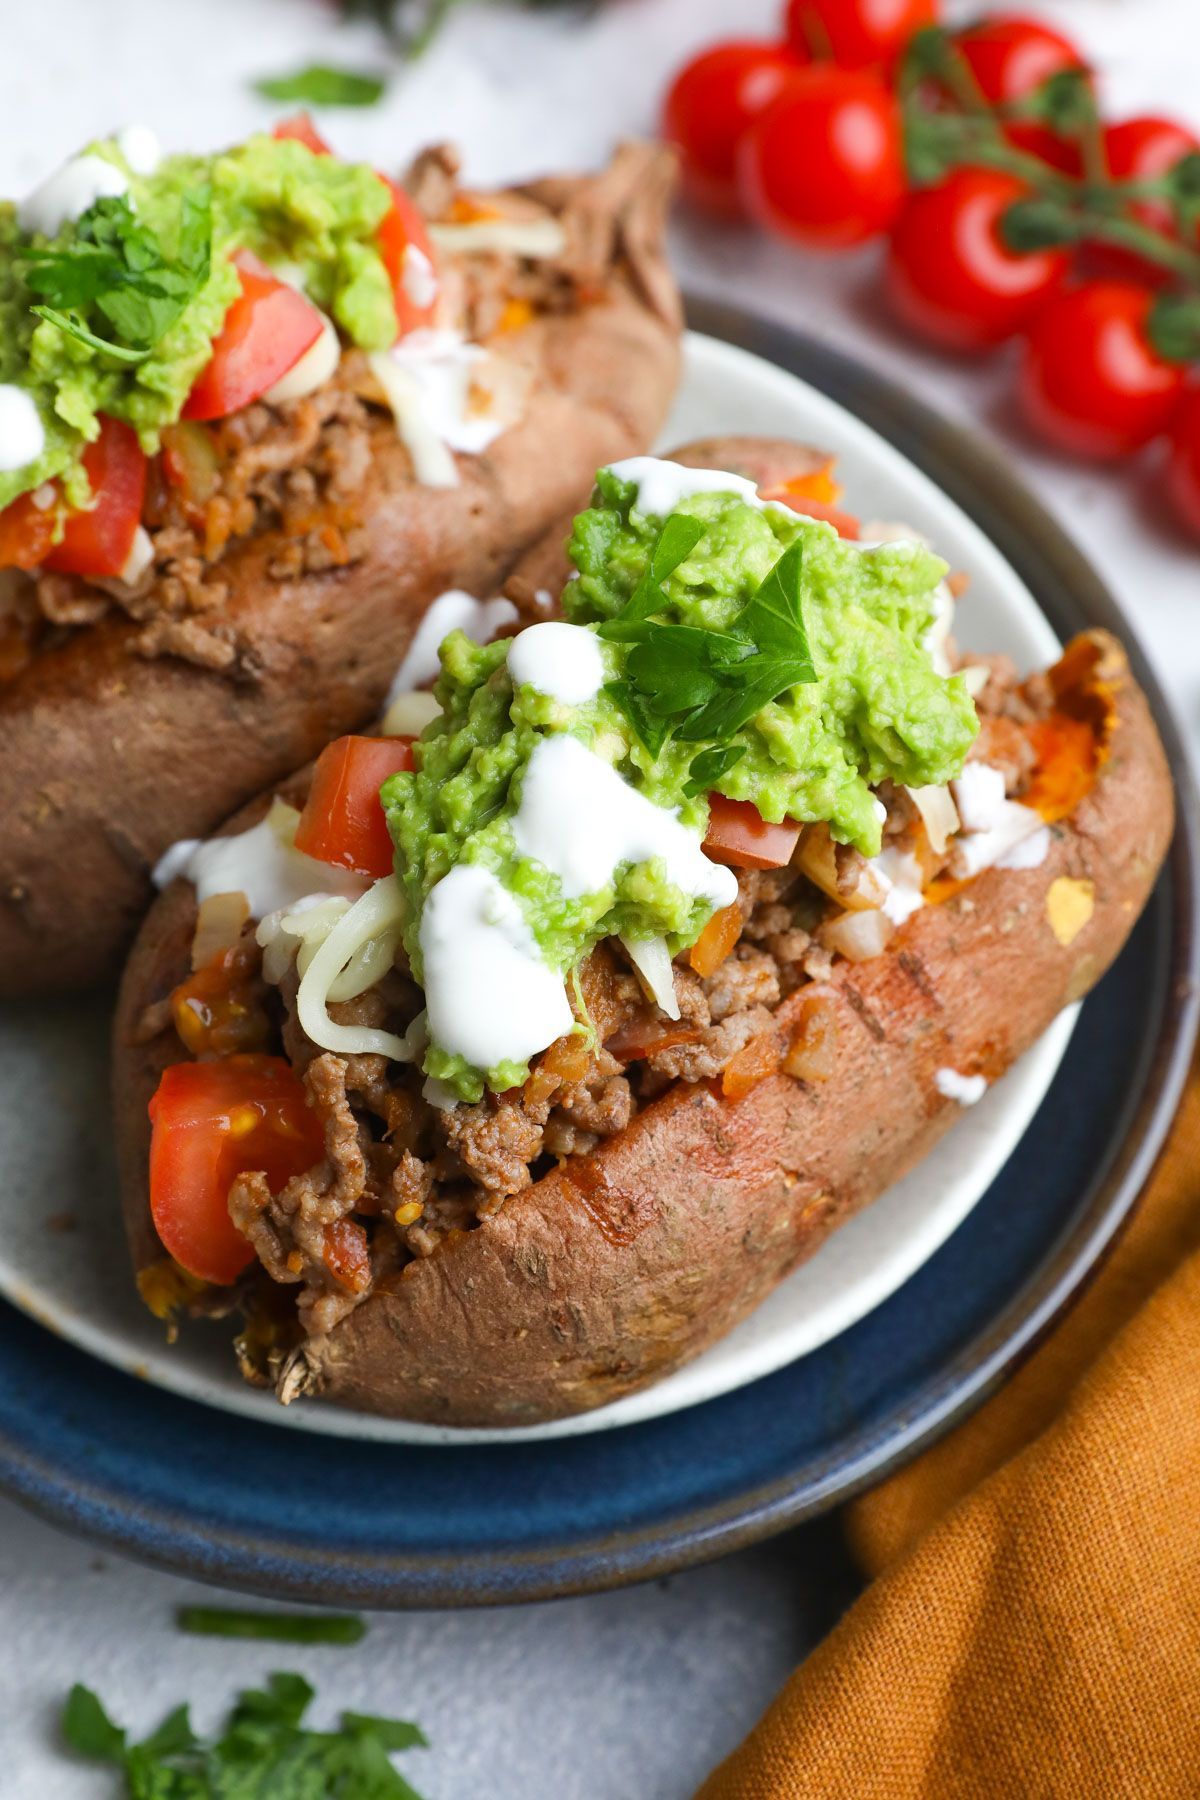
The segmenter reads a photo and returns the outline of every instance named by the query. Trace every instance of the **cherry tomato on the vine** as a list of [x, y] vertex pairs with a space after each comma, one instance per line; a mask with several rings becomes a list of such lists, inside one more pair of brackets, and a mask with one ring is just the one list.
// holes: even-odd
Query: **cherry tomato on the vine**
[[799, 54], [815, 56], [828, 52], [836, 63], [847, 68], [894, 63], [916, 31], [937, 22], [939, 0], [789, 0], [786, 16], [787, 37]]
[[[1163, 177], [1188, 154], [1200, 151], [1200, 139], [1179, 123], [1157, 115], [1137, 116], [1106, 127], [1103, 136], [1103, 152], [1108, 173], [1116, 181], [1148, 181]], [[1098, 273], [1112, 274], [1160, 283], [1168, 278], [1164, 266], [1121, 246], [1098, 242], [1088, 246], [1088, 263]], [[1174, 213], [1166, 199], [1146, 198], [1129, 203], [1129, 217], [1148, 228], [1177, 237]]]
[[685, 65], [670, 87], [664, 104], [663, 135], [681, 150], [681, 183], [688, 198], [712, 211], [733, 217], [740, 212], [736, 173], [736, 151], [750, 123], [779, 92], [786, 80], [803, 65], [803, 59], [783, 45], [755, 40], [735, 40], [715, 45]]
[[1148, 323], [1157, 296], [1139, 283], [1088, 280], [1051, 298], [1030, 327], [1019, 379], [1019, 394], [1025, 414], [1042, 436], [1060, 448], [1098, 460], [1116, 459], [1134, 452], [1168, 427], [1185, 385], [1185, 367], [1160, 355], [1152, 340]]
[[[1029, 98], [1051, 77], [1070, 70], [1086, 71], [1087, 64], [1071, 40], [1031, 17], [1006, 14], [986, 17], [957, 35], [957, 43], [985, 100], [992, 106], [1009, 105]], [[1005, 133], [1013, 145], [1068, 173], [1078, 173], [1080, 164], [1079, 146], [1042, 123], [1031, 121], [1009, 123]]]
[[1181, 523], [1195, 536], [1200, 538], [1200, 388], [1192, 387], [1187, 391], [1173, 422], [1170, 455], [1167, 468], [1167, 492]]
[[808, 247], [829, 250], [853, 247], [891, 226], [902, 203], [905, 185], [901, 122], [896, 100], [881, 78], [870, 70], [844, 70], [826, 63], [800, 69], [752, 125], [742, 143], [738, 159], [739, 182], [747, 211], [765, 226]]
[[887, 287], [893, 306], [904, 322], [932, 341], [959, 351], [989, 350], [1020, 330], [1065, 280], [1070, 263], [1066, 252], [1054, 248], [1020, 254], [1007, 246], [1001, 234], [1001, 220], [1010, 206], [1030, 193], [1024, 183], [1006, 172], [981, 168], [956, 169], [941, 184], [912, 193], [893, 232], [887, 267]]

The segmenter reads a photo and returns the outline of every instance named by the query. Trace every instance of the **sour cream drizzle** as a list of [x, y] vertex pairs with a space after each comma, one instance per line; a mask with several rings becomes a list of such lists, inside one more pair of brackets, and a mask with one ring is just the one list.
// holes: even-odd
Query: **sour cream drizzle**
[[668, 880], [690, 897], [706, 899], [716, 909], [732, 903], [738, 893], [734, 871], [704, 856], [699, 835], [682, 824], [673, 810], [657, 805], [626, 783], [614, 769], [575, 738], [564, 735], [539, 740], [523, 775], [520, 805], [513, 823], [514, 840], [521, 855], [534, 858], [558, 877], [566, 897], [597, 893], [609, 886], [621, 865], [661, 860]]
[[268, 817], [245, 832], [206, 841], [185, 839], [170, 847], [153, 870], [154, 883], [161, 889], [180, 875], [194, 883], [199, 903], [217, 894], [239, 892], [246, 896], [251, 916], [257, 920], [293, 906], [312, 895], [336, 895], [358, 899], [369, 885], [364, 878], [302, 854], [280, 837]]
[[596, 636], [585, 628], [560, 621], [545, 621], [528, 627], [511, 640], [507, 659], [510, 675], [515, 685], [527, 685], [544, 695], [568, 705], [582, 705], [594, 698], [604, 679], [603, 657]]
[[987, 1079], [981, 1074], [966, 1076], [948, 1066], [937, 1070], [935, 1076], [935, 1087], [941, 1095], [963, 1106], [972, 1106], [982, 1099], [988, 1087]]
[[25, 467], [41, 456], [45, 446], [45, 433], [37, 407], [31, 395], [19, 386], [0, 383], [0, 471], [8, 472]]
[[464, 590], [450, 589], [435, 599], [422, 618], [390, 687], [385, 703], [387, 708], [400, 696], [424, 685], [436, 678], [440, 666], [438, 653], [440, 645], [450, 632], [459, 628], [476, 643], [487, 643], [502, 626], [516, 619], [518, 610], [504, 596], [482, 601]]
[[127, 177], [116, 165], [93, 153], [86, 153], [70, 160], [50, 176], [19, 204], [18, 223], [23, 231], [41, 233], [49, 237], [55, 236], [65, 223], [76, 221], [101, 197], [116, 197], [128, 192]]
[[1040, 866], [1050, 847], [1050, 832], [1036, 811], [1006, 798], [1003, 771], [980, 762], [968, 762], [952, 785], [963, 832], [956, 842], [952, 873], [967, 878], [993, 866], [1005, 869], [1028, 869]]
[[134, 123], [126, 126], [117, 133], [115, 141], [120, 152], [131, 170], [137, 175], [150, 176], [156, 171], [161, 160], [161, 148], [156, 134], [147, 126]]
[[430, 1035], [443, 1049], [460, 1055], [477, 1068], [489, 1069], [509, 1060], [524, 1061], [570, 1030], [573, 1019], [562, 976], [545, 962], [515, 898], [491, 872], [478, 864], [458, 864], [431, 889], [423, 910], [419, 932]]

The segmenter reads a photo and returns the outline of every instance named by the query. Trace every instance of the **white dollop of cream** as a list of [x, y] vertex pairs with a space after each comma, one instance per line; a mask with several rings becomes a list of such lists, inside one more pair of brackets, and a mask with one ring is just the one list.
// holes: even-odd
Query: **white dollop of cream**
[[336, 328], [330, 318], [322, 312], [320, 333], [298, 359], [262, 396], [268, 403], [277, 405], [303, 398], [326, 385], [336, 371], [341, 356], [341, 346]]
[[1008, 869], [1027, 869], [1040, 866], [1049, 850], [1050, 834], [1037, 811], [1007, 799], [1003, 771], [981, 762], [968, 762], [952, 785], [963, 831], [956, 843], [951, 868], [956, 877], [971, 877], [992, 866]]
[[66, 223], [75, 221], [102, 197], [119, 197], [128, 191], [128, 182], [124, 173], [113, 163], [94, 153], [86, 153], [68, 161], [28, 195], [18, 206], [18, 224], [23, 231], [54, 237]]
[[459, 476], [450, 451], [478, 456], [518, 417], [520, 406], [514, 391], [501, 396], [500, 389], [514, 384], [499, 380], [485, 387], [483, 376], [498, 364], [488, 351], [453, 330], [420, 328], [404, 334], [390, 350], [373, 353], [369, 360], [393, 410], [398, 429], [413, 458], [418, 479], [427, 486], [457, 486]]
[[401, 695], [423, 686], [435, 679], [439, 671], [438, 648], [451, 631], [460, 629], [476, 643], [487, 643], [500, 628], [518, 618], [516, 607], [504, 596], [482, 601], [463, 590], [451, 588], [434, 600], [423, 616], [389, 688], [385, 703], [385, 711]]
[[522, 778], [521, 801], [513, 822], [513, 839], [520, 854], [533, 858], [558, 877], [567, 898], [600, 892], [611, 884], [621, 866], [661, 860], [667, 879], [689, 897], [706, 899], [715, 909], [731, 904], [738, 894], [734, 871], [709, 860], [703, 853], [701, 836], [683, 825], [673, 810], [656, 805], [622, 779], [612, 767], [574, 737], [563, 735], [539, 740]]
[[207, 840], [181, 840], [168, 849], [153, 870], [153, 881], [161, 890], [180, 875], [194, 884], [199, 903], [221, 892], [245, 894], [252, 918], [258, 919], [295, 907], [300, 901], [317, 894], [360, 898], [369, 884], [365, 878], [307, 856], [282, 839], [268, 816], [245, 832]]
[[515, 685], [528, 685], [543, 695], [571, 706], [584, 705], [596, 696], [604, 680], [603, 656], [596, 635], [584, 627], [560, 621], [546, 621], [529, 626], [510, 641], [507, 660], [510, 675]]
[[122, 128], [116, 135], [115, 141], [118, 149], [129, 167], [135, 174], [145, 177], [152, 175], [157, 169], [163, 157], [158, 138], [152, 129], [142, 124], [131, 123]]
[[45, 431], [34, 398], [24, 389], [12, 383], [2, 383], [0, 387], [0, 471], [9, 472], [28, 466], [40, 457], [45, 447]]
[[439, 287], [437, 275], [430, 258], [416, 244], [408, 243], [405, 248], [401, 261], [401, 283], [405, 294], [414, 307], [424, 310], [432, 307], [437, 298]]
[[546, 963], [516, 899], [488, 869], [476, 864], [459, 863], [431, 889], [424, 906], [419, 933], [430, 1036], [444, 1050], [461, 1055], [474, 1066], [485, 1070], [510, 1060], [523, 1062], [571, 1029], [573, 1018], [562, 977]]
[[952, 1100], [963, 1106], [972, 1106], [982, 1099], [989, 1084], [983, 1075], [965, 1076], [948, 1066], [937, 1070], [935, 1076], [935, 1087], [942, 1096]]
[[690, 468], [674, 462], [649, 456], [634, 456], [609, 465], [607, 470], [620, 481], [633, 484], [639, 490], [635, 508], [643, 515], [665, 518], [687, 499], [703, 493], [731, 493], [757, 510], [764, 510], [767, 503], [763, 502], [753, 481], [727, 471]]

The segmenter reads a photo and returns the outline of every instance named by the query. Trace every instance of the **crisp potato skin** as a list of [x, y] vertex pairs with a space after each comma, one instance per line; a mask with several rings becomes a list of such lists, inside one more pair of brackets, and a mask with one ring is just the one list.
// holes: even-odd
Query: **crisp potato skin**
[[111, 618], [44, 653], [0, 697], [0, 996], [79, 987], [111, 972], [150, 900], [149, 870], [176, 839], [210, 834], [241, 802], [311, 759], [325, 743], [375, 717], [417, 620], [434, 597], [450, 586], [495, 593], [521, 552], [587, 495], [596, 467], [646, 447], [660, 427], [678, 379], [680, 315], [660, 251], [661, 199], [651, 183], [645, 195], [641, 275], [654, 271], [654, 292], [621, 272], [604, 298], [575, 312], [543, 317], [513, 336], [537, 377], [524, 417], [480, 457], [459, 459], [461, 486], [441, 491], [415, 485], [407, 454], [387, 420], [378, 420], [371, 477], [363, 496], [366, 553], [349, 568], [284, 581], [267, 574], [282, 540], [274, 533], [233, 546], [220, 565], [232, 597], [224, 615], [236, 628], [255, 678], [238, 681], [167, 657], [145, 662], [128, 652], [135, 625]]
[[[592, 1409], [658, 1380], [721, 1338], [840, 1225], [926, 1155], [960, 1112], [934, 1085], [940, 1067], [996, 1079], [1032, 1044], [1062, 1007], [1086, 994], [1118, 954], [1152, 889], [1172, 834], [1174, 811], [1170, 776], [1149, 710], [1116, 640], [1099, 631], [1075, 640], [1059, 666], [1064, 703], [1106, 709], [1110, 748], [1089, 794], [1058, 826], [1042, 867], [1023, 871], [987, 870], [954, 897], [913, 914], [883, 956], [858, 965], [840, 963], [830, 983], [802, 989], [776, 1015], [786, 1040], [815, 992], [827, 996], [838, 1025], [834, 1074], [820, 1085], [772, 1076], [735, 1104], [706, 1085], [674, 1087], [588, 1157], [571, 1160], [427, 1259], [414, 1262], [305, 1353], [304, 1387], [362, 1411], [456, 1426], [517, 1427]], [[195, 910], [189, 890], [180, 882], [153, 909], [126, 974], [115, 1042], [116, 1100], [127, 1227], [138, 1267], [162, 1255], [147, 1214], [145, 1105], [163, 1066], [178, 1054], [171, 1040], [134, 1048], [128, 1038], [143, 1006], [165, 993], [184, 972]]]

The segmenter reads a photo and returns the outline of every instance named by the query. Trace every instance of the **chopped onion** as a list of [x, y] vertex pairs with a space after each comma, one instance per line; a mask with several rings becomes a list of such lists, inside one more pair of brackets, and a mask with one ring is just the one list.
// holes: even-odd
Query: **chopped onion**
[[249, 917], [249, 901], [243, 892], [227, 892], [210, 895], [200, 903], [191, 950], [191, 964], [193, 971], [203, 968], [222, 952], [236, 944]]
[[620, 940], [648, 994], [669, 1018], [677, 1021], [681, 1015], [675, 988], [673, 963], [666, 940], [661, 936], [645, 939], [635, 939], [623, 936]]
[[895, 926], [881, 911], [843, 912], [818, 928], [818, 938], [825, 947], [852, 962], [863, 962], [881, 954], [894, 934]]
[[137, 583], [154, 560], [154, 549], [152, 540], [143, 526], [139, 524], [136, 529], [128, 556], [120, 572], [119, 579], [127, 585], [131, 586]]
[[971, 699], [976, 699], [983, 692], [991, 676], [991, 671], [985, 664], [969, 664], [960, 668], [957, 672], [963, 680]]
[[881, 908], [886, 900], [890, 885], [882, 872], [875, 869], [863, 858], [857, 870], [854, 886], [847, 891], [839, 888], [836, 849], [827, 825], [821, 824], [808, 827], [802, 835], [793, 861], [814, 884], [830, 898], [852, 911]]
[[399, 694], [386, 709], [381, 725], [381, 734], [385, 736], [419, 736], [426, 726], [441, 715], [441, 708], [431, 692], [423, 689]]
[[404, 921], [405, 899], [394, 875], [379, 880], [337, 920], [320, 945], [301, 980], [297, 997], [297, 1011], [301, 1025], [311, 1040], [322, 1048], [345, 1054], [380, 1054], [394, 1061], [412, 1061], [416, 1052], [411, 1040], [376, 1028], [339, 1025], [328, 1016], [327, 1005], [339, 978], [360, 951], [381, 934], [396, 933]]
[[915, 806], [924, 824], [931, 848], [936, 855], [943, 855], [949, 838], [958, 831], [960, 823], [958, 812], [949, 786], [908, 787], [906, 791]]
[[566, 247], [566, 234], [561, 224], [552, 217], [532, 219], [491, 218], [455, 223], [432, 223], [429, 228], [430, 237], [437, 247], [445, 252], [463, 254], [494, 252], [536, 259], [560, 256]]

